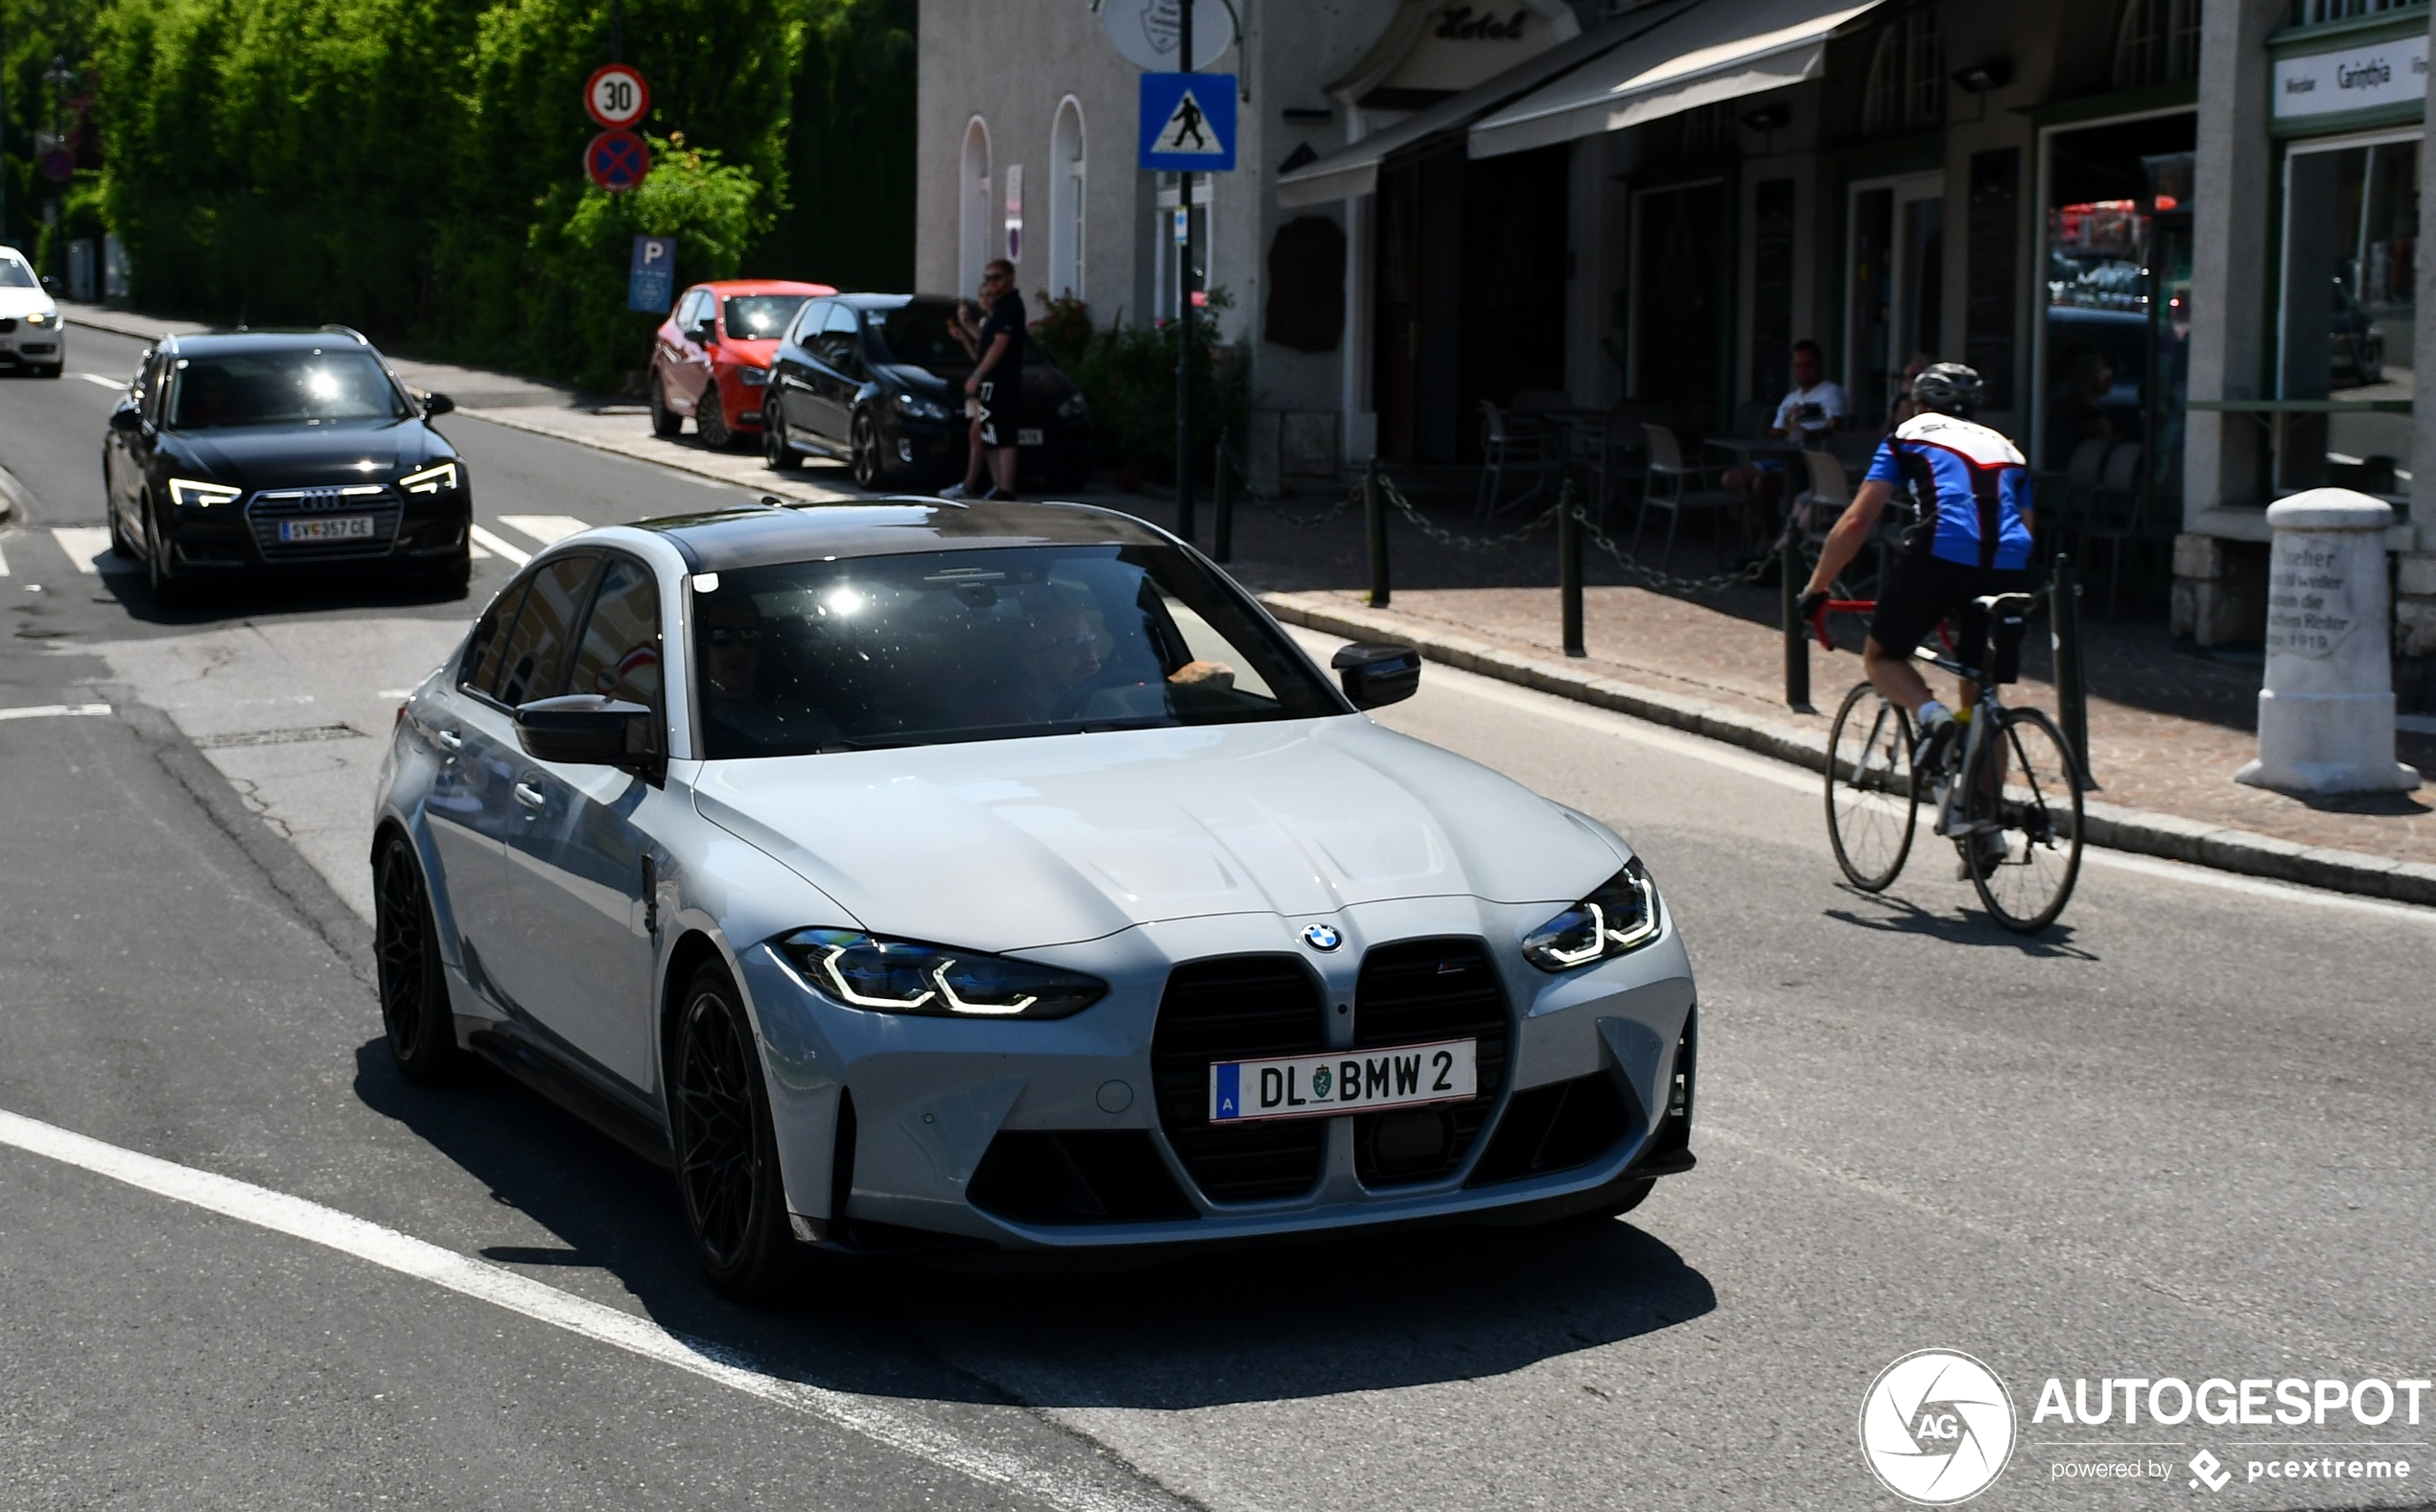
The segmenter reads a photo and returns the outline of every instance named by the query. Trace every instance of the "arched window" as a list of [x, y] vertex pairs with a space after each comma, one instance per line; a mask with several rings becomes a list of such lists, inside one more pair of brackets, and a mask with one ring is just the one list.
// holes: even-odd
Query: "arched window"
[[1933, 128], [1942, 122], [1945, 87], [1943, 54], [1933, 11], [1921, 9], [1887, 26], [1882, 33], [1871, 64], [1865, 89], [1863, 129], [1866, 134], [1885, 134]]
[[978, 115], [972, 119], [964, 137], [959, 177], [960, 225], [959, 293], [971, 294], [978, 286], [984, 266], [992, 257], [991, 150], [987, 127]]
[[2113, 65], [2113, 84], [2119, 88], [2131, 88], [2196, 78], [2200, 38], [2200, 0], [2124, 0], [2117, 33]]
[[1079, 103], [1069, 95], [1061, 105], [1054, 120], [1050, 159], [1050, 263], [1049, 292], [1054, 296], [1085, 297], [1086, 151], [1084, 122]]

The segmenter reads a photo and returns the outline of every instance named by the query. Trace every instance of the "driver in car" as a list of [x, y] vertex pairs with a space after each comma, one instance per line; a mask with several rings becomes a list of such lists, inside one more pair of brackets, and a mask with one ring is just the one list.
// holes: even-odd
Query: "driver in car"
[[[1005, 689], [997, 722], [1013, 724], [1050, 721], [1089, 713], [1095, 694], [1121, 686], [1105, 676], [1105, 659], [1113, 646], [1099, 616], [1084, 603], [1061, 594], [1052, 598], [1025, 621], [1017, 661], [1019, 674]], [[1225, 663], [1196, 659], [1165, 676], [1169, 686], [1222, 691], [1233, 686], [1234, 670]]]
[[700, 631], [706, 719], [738, 741], [773, 750], [798, 750], [838, 737], [836, 725], [798, 700], [774, 695], [763, 687], [764, 643], [775, 634], [749, 594], [714, 597], [703, 612]]

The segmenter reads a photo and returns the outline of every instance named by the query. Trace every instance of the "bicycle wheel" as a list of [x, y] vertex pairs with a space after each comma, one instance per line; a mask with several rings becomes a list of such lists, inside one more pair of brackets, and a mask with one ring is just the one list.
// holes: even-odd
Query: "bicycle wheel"
[[1864, 683], [1854, 687], [1845, 697], [1831, 728], [1826, 792], [1827, 814], [1832, 846], [1841, 870], [1855, 886], [1870, 893], [1884, 890], [1900, 872], [1911, 845], [1918, 802], [1911, 762], [1912, 730], [1909, 714]]
[[[2082, 797], [2066, 743], [2053, 723], [2039, 709], [2007, 709], [2001, 730], [2002, 737], [1982, 747], [1980, 774], [1968, 790], [1966, 811], [1973, 832], [1964, 850], [1974, 887], [1993, 917], [2009, 931], [2038, 933], [2057, 919], [2075, 886], [2083, 843]], [[2003, 850], [1979, 843], [1977, 836], [1990, 831], [2002, 837]], [[2000, 763], [1992, 774], [1984, 763]]]

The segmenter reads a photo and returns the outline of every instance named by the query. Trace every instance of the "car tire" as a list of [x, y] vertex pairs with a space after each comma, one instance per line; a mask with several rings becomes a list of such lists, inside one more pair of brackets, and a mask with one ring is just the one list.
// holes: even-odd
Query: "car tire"
[[766, 466], [773, 471], [790, 472], [801, 470], [804, 460], [802, 454], [789, 442], [782, 409], [774, 394], [764, 407], [761, 424], [763, 458]]
[[851, 462], [853, 477], [857, 486], [869, 490], [880, 490], [886, 486], [890, 475], [876, 424], [867, 411], [855, 415], [852, 427]]
[[59, 379], [63, 376], [64, 368], [64, 363], [60, 362], [35, 369], [35, 376], [47, 379]]
[[135, 553], [134, 545], [126, 537], [114, 500], [108, 507], [107, 526], [109, 550], [112, 556], [121, 559], [131, 558]]
[[446, 598], [462, 598], [470, 592], [472, 570], [472, 558], [470, 549], [465, 549], [447, 561], [445, 565], [431, 570], [430, 577], [434, 586]]
[[393, 1063], [408, 1082], [428, 1085], [444, 1082], [457, 1070], [462, 1053], [457, 1045], [435, 922], [421, 868], [410, 844], [394, 833], [383, 845], [374, 867], [376, 969], [386, 1042]]
[[651, 430], [656, 437], [665, 439], [676, 437], [682, 430], [683, 419], [668, 407], [664, 382], [655, 371], [650, 383], [648, 401]]
[[671, 1048], [669, 1109], [682, 1206], [698, 1262], [714, 1289], [734, 1301], [763, 1305], [783, 1296], [799, 1262], [786, 1208], [765, 1082], [755, 1035], [737, 989], [723, 965], [712, 963], [696, 972], [685, 989]]
[[156, 607], [171, 608], [181, 606], [187, 599], [186, 584], [174, 572], [167, 560], [167, 547], [160, 536], [149, 501], [145, 506], [144, 541], [148, 588]]
[[696, 401], [696, 430], [702, 443], [711, 449], [724, 451], [732, 447], [736, 437], [727, 421], [723, 399], [719, 393], [714, 380]]

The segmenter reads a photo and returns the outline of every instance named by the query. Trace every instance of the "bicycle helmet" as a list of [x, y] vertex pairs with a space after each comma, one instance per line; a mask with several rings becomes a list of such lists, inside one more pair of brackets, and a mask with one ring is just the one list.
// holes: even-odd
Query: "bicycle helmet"
[[1928, 367], [1912, 381], [1911, 397], [1920, 408], [1963, 418], [1970, 418], [1979, 407], [1982, 397], [1981, 379], [1975, 369], [1959, 363], [1940, 362]]

